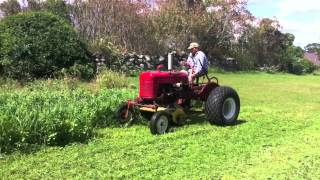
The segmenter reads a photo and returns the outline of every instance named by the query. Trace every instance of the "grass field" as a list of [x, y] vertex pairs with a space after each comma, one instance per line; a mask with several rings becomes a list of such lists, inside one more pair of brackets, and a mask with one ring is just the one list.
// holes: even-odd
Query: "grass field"
[[175, 127], [172, 132], [161, 136], [155, 136], [151, 134], [145, 121], [128, 128], [107, 128], [98, 130], [97, 136], [86, 144], [74, 144], [63, 147], [44, 147], [37, 151], [29, 154], [15, 153], [8, 155], [0, 155], [0, 178], [52, 179], [71, 178], [81, 179], [112, 178], [188, 179], [210, 178], [219, 179], [320, 179], [320, 76], [296, 76], [284, 74], [273, 74], [254, 73], [250, 74], [216, 74], [222, 84], [234, 87], [239, 93], [241, 100], [241, 110], [238, 125], [226, 127], [212, 126], [205, 119], [204, 115], [200, 112], [191, 115], [188, 124], [182, 127]]

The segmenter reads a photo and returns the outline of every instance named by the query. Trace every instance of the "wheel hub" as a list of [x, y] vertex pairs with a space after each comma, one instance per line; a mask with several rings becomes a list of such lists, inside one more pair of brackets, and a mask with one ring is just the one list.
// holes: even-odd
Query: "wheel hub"
[[163, 115], [161, 116], [160, 116], [158, 121], [157, 124], [157, 129], [160, 134], [164, 134], [166, 131], [168, 127], [168, 123], [169, 121], [167, 117]]
[[225, 119], [229, 120], [235, 115], [236, 111], [236, 103], [234, 99], [234, 98], [229, 97], [229, 98], [226, 99], [223, 104], [222, 112]]

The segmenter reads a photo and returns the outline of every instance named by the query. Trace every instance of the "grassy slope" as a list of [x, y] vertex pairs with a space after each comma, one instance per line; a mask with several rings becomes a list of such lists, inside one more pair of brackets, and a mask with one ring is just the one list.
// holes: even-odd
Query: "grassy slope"
[[121, 128], [107, 128], [99, 131], [99, 136], [88, 144], [76, 144], [61, 148], [45, 148], [33, 154], [16, 154], [0, 158], [0, 177], [23, 178], [64, 178], [140, 177], [154, 178], [161, 177], [170, 179], [195, 177], [238, 178], [263, 179], [271, 177], [276, 179], [289, 177], [293, 179], [310, 178], [320, 178], [320, 153], [319, 149], [320, 143], [320, 77], [314, 76], [303, 76], [256, 74], [217, 74], [222, 84], [232, 86], [239, 92], [242, 106], [240, 116], [241, 123], [237, 126], [225, 127], [212, 126], [204, 120], [204, 114], [195, 114], [191, 116], [192, 121], [186, 126], [173, 129], [173, 133], [161, 136], [155, 136], [151, 135], [147, 126], [142, 124], [125, 129]]

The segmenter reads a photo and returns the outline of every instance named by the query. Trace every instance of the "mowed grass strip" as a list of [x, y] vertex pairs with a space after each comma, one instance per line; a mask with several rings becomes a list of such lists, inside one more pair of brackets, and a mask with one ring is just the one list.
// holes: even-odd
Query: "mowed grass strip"
[[223, 85], [229, 85], [237, 90], [241, 99], [241, 112], [239, 117], [240, 123], [235, 126], [224, 127], [214, 126], [203, 120], [205, 116], [201, 113], [193, 114], [189, 123], [182, 127], [175, 127], [170, 134], [159, 136], [151, 135], [149, 128], [143, 123], [127, 128], [107, 128], [99, 130], [99, 136], [87, 144], [75, 144], [62, 148], [55, 147], [45, 148], [33, 154], [14, 154], [0, 158], [0, 173], [2, 177], [19, 178], [44, 178], [48, 179], [69, 178], [160, 178], [176, 179], [181, 178], [235, 178], [264, 179], [268, 178], [281, 179], [288, 178], [297, 179], [320, 178], [320, 154], [318, 150], [320, 145], [320, 136], [319, 132], [320, 126], [320, 76], [295, 76], [284, 74], [278, 74], [274, 75], [259, 73], [256, 74], [216, 74]]

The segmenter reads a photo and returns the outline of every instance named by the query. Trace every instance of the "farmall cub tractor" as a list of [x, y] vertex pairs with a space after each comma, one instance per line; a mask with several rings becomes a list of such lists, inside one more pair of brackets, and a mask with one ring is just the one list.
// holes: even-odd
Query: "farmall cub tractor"
[[136, 119], [138, 114], [149, 120], [149, 126], [152, 134], [164, 134], [168, 132], [171, 125], [175, 124], [180, 125], [184, 124], [187, 114], [185, 113], [189, 111], [191, 101], [196, 101], [205, 102], [204, 111], [210, 124], [223, 125], [231, 125], [236, 123], [240, 108], [240, 100], [238, 94], [233, 88], [225, 86], [220, 86], [216, 77], [209, 78], [206, 74], [206, 82], [199, 83], [189, 84], [188, 81], [188, 73], [172, 70], [172, 54], [168, 53], [168, 71], [160, 71], [160, 67], [155, 71], [142, 72], [140, 75], [139, 97], [134, 100], [129, 100], [119, 106], [117, 113], [117, 118], [120, 124], [127, 124]]

